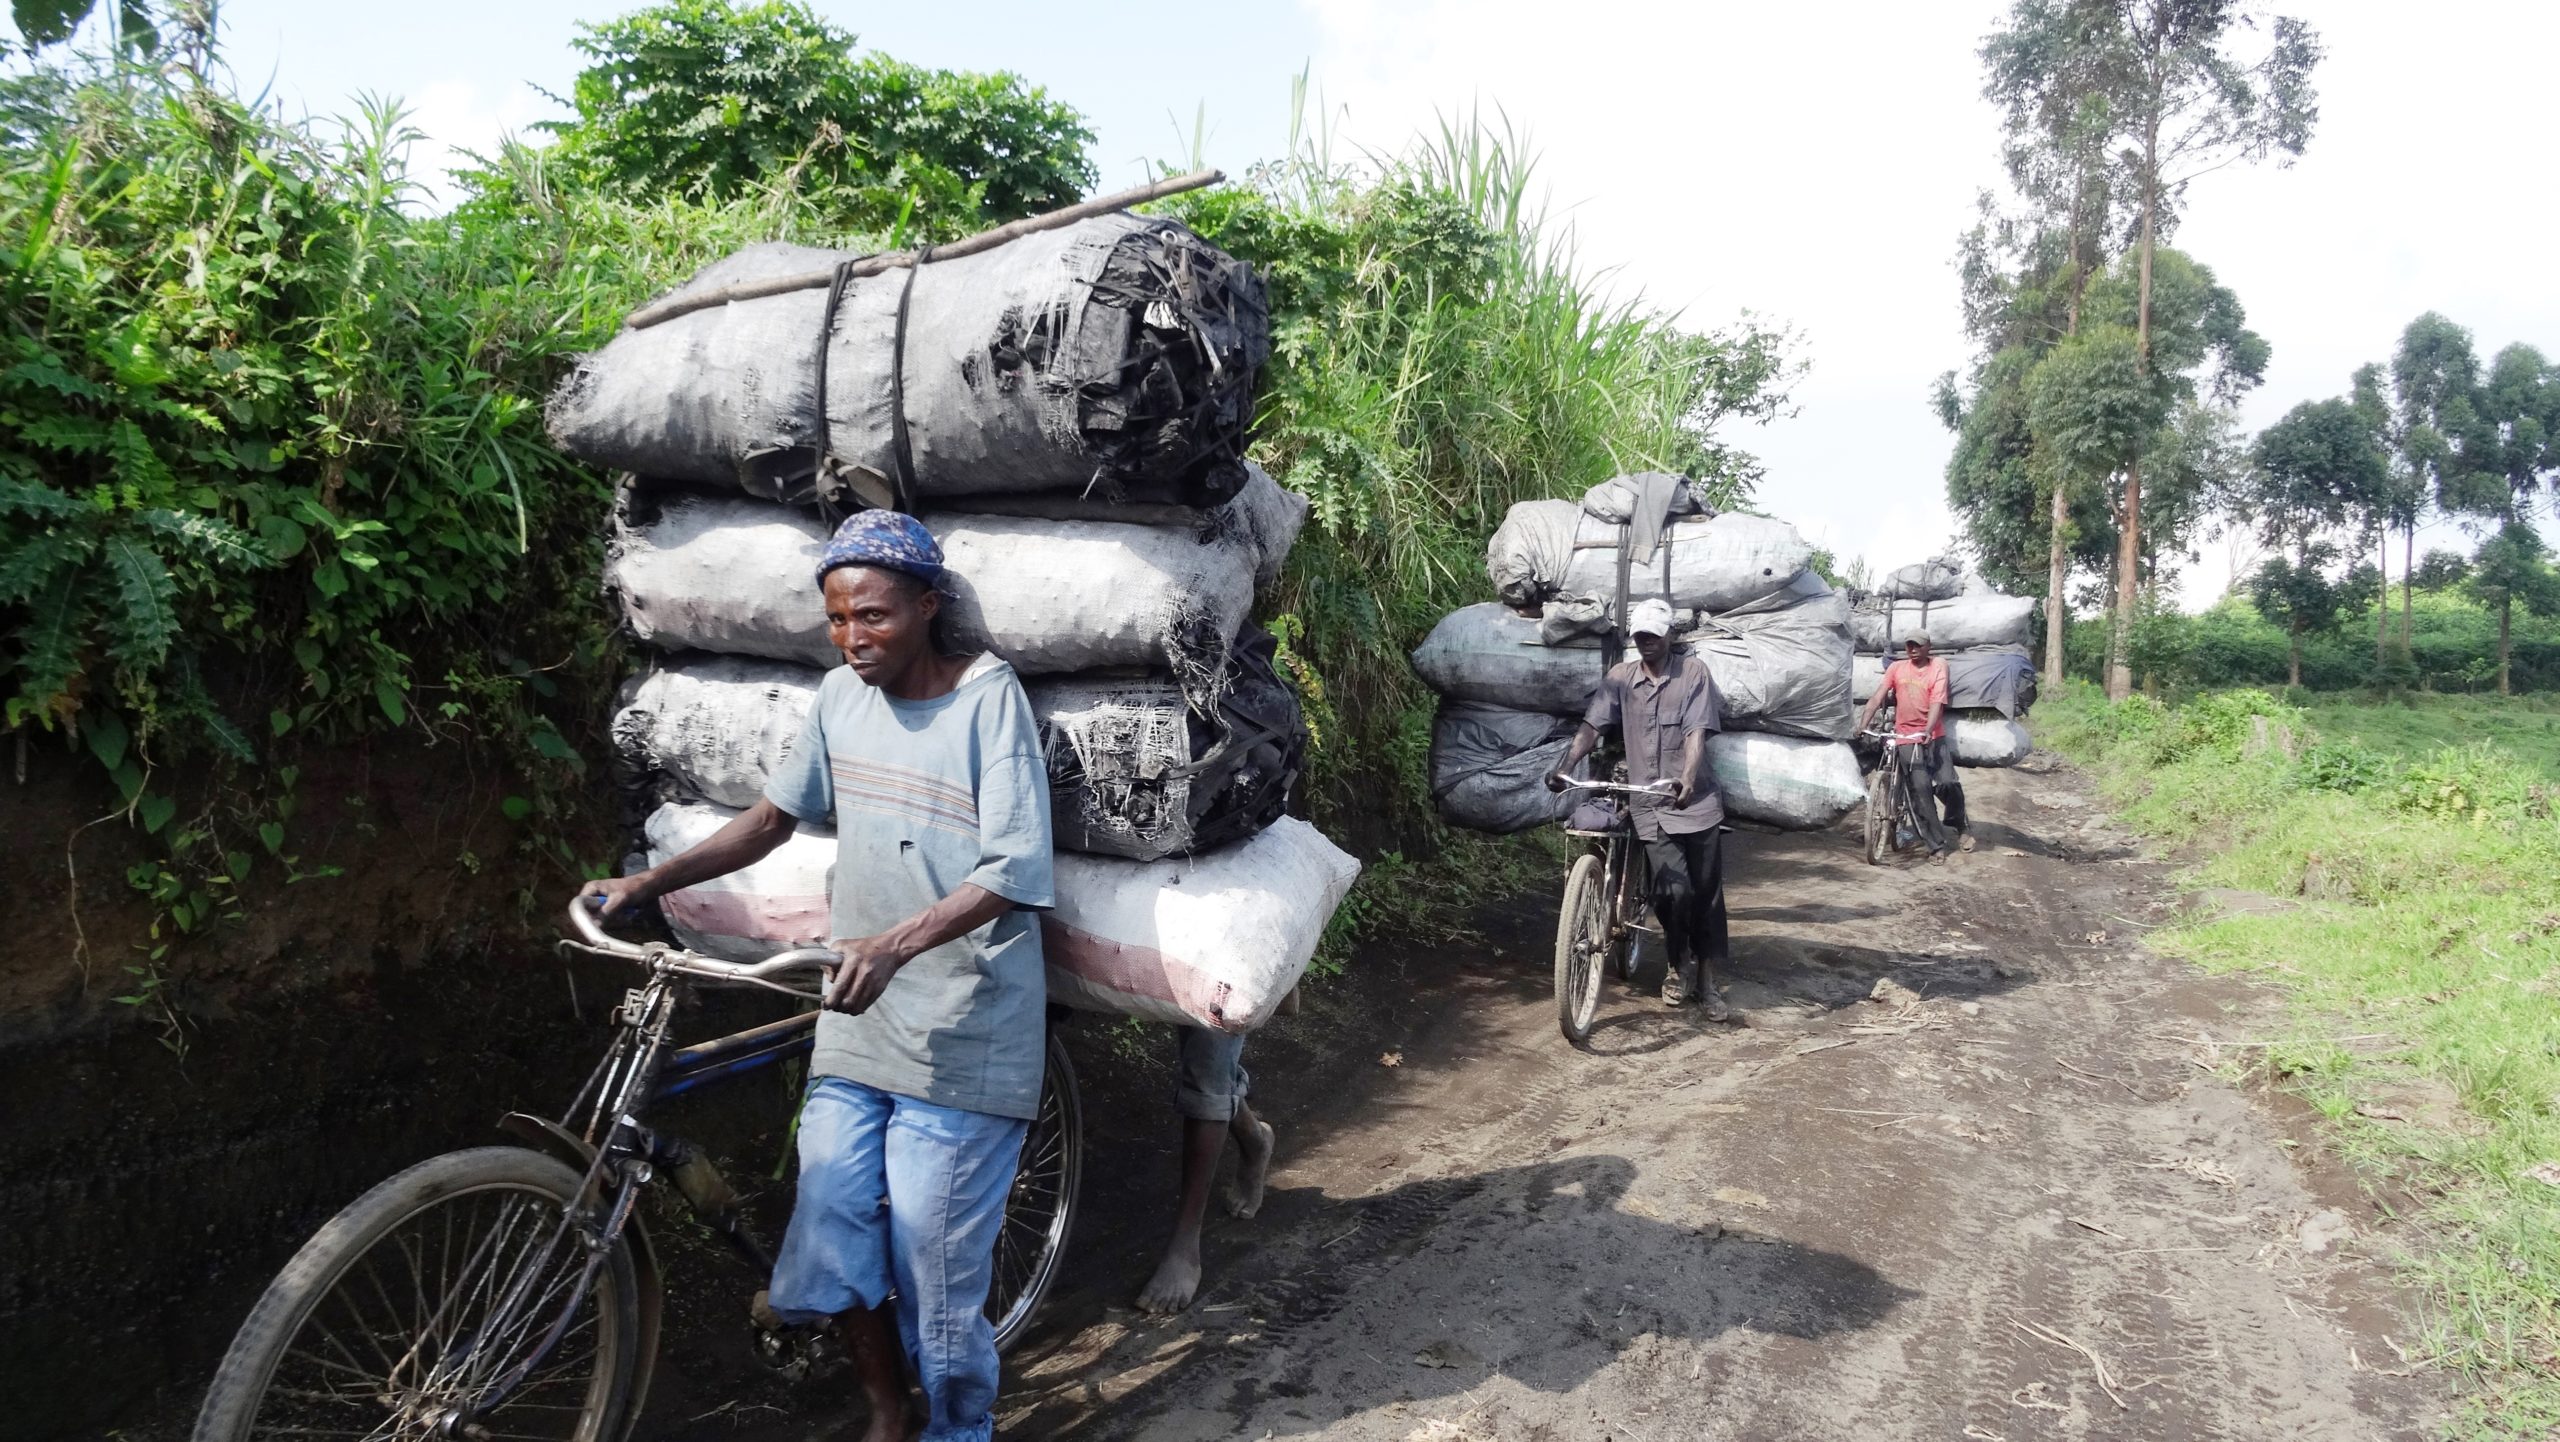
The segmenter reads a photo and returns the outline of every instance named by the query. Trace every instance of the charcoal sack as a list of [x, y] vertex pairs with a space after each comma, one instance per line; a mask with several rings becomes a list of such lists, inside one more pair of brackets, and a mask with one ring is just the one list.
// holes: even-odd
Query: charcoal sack
[[[1731, 513], [1681, 516], [1662, 529], [1660, 544], [1650, 559], [1629, 563], [1629, 598], [1663, 597], [1676, 606], [1720, 612], [1748, 603], [1785, 586], [1806, 566], [1812, 550], [1792, 525], [1769, 518]], [[1572, 501], [1543, 500], [1515, 504], [1487, 545], [1487, 572], [1500, 599], [1516, 607], [1532, 608], [1557, 595], [1615, 598], [1621, 525], [1594, 516]]]
[[[1258, 374], [1269, 353], [1267, 299], [1252, 271], [1170, 219], [1118, 213], [1023, 236], [984, 252], [849, 280], [832, 300], [826, 286], [716, 305], [618, 335], [570, 369], [548, 404], [549, 433], [564, 451], [592, 464], [671, 479], [735, 486], [762, 498], [797, 501], [830, 496], [852, 477], [887, 485], [899, 477], [900, 414], [916, 505], [985, 492], [1068, 491], [1121, 499], [1199, 504], [1220, 501], [1235, 487]], [[712, 264], [671, 295], [686, 298], [739, 283], [829, 270], [853, 254], [770, 242]], [[815, 471], [820, 450], [831, 458], [828, 474]]]

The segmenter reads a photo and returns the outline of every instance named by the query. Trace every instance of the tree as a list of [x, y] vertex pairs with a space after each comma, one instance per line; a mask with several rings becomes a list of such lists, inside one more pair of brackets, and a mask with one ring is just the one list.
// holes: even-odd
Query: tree
[[854, 35], [829, 24], [796, 0], [671, 0], [610, 21], [582, 24], [575, 47], [591, 61], [571, 86], [575, 120], [552, 123], [554, 171], [625, 196], [679, 195], [714, 201], [730, 199], [789, 174], [848, 226], [883, 230], [901, 225], [934, 239], [1071, 204], [1094, 182], [1089, 133], [1077, 112], [1016, 77], [923, 69], [875, 53], [856, 56]]
[[2467, 452], [2481, 440], [2476, 404], [2480, 372], [2470, 332], [2437, 313], [2428, 311], [2405, 327], [2390, 366], [2392, 431], [2409, 490], [2399, 515], [2404, 551], [2401, 642], [2405, 649], [2412, 644], [2411, 572], [2415, 569], [2414, 532], [2428, 507], [2454, 511], [2475, 498], [2480, 488], [2470, 479], [2477, 467]]
[[[2300, 685], [2300, 645], [2303, 634], [2326, 632], [2337, 624], [2339, 610], [2363, 590], [2360, 582], [2345, 586], [2329, 577], [2341, 552], [2324, 534], [2370, 509], [2390, 483], [2389, 467], [2364, 412], [2348, 399], [2300, 403], [2259, 436], [2242, 504], [2268, 545], [2292, 553], [2271, 558], [2251, 581], [2251, 596], [2263, 614], [2287, 627], [2291, 651], [2291, 684]], [[2378, 590], [2379, 568], [2360, 565], [2350, 575], [2370, 574]]]
[[[2278, 16], [2268, 25], [2268, 43], [2257, 55], [2243, 59], [2237, 48], [2258, 22], [2237, 0], [2089, 0], [2080, 13], [2104, 18], [2111, 32], [2103, 43], [2121, 157], [2137, 193], [2139, 279], [2134, 321], [2139, 353], [2148, 365], [2154, 339], [2153, 286], [2156, 251], [2175, 221], [2188, 184], [2204, 173], [2238, 163], [2300, 155], [2318, 115], [2309, 77], [2321, 54], [2315, 33], [2301, 20]], [[2115, 613], [2107, 678], [2107, 696], [2119, 700], [2130, 693], [2129, 636], [2141, 574], [2142, 462], [2138, 454], [2124, 467]]]
[[2560, 468], [2560, 374], [2535, 347], [2516, 343], [2498, 352], [2479, 397], [2476, 439], [2467, 452], [2475, 463], [2459, 509], [2496, 521], [2500, 527], [2477, 555], [2470, 583], [2475, 594], [2499, 611], [2498, 670], [2500, 695], [2510, 694], [2512, 616], [2520, 599], [2537, 615], [2550, 614], [2551, 574], [2543, 542], [2523, 517], [2527, 506]]

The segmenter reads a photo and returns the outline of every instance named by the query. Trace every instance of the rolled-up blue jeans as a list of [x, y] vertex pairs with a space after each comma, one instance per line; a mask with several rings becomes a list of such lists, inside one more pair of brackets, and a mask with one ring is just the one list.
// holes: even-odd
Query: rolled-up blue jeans
[[798, 1130], [800, 1170], [796, 1204], [769, 1289], [769, 1306], [785, 1322], [804, 1323], [877, 1306], [894, 1294], [901, 1339], [929, 1404], [925, 1442], [983, 1442], [993, 1436], [992, 1409], [999, 1386], [993, 1328], [983, 1314], [992, 1279], [994, 1249], [1027, 1126], [1025, 1121], [934, 1105], [837, 1077], [821, 1077], [805, 1097]]

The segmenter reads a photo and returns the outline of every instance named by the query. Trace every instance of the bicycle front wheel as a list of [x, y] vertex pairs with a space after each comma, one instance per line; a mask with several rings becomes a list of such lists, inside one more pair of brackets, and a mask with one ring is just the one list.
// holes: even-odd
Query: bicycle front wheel
[[1888, 748], [1885, 759], [1870, 776], [1867, 791], [1864, 847], [1866, 860], [1872, 865], [1883, 865], [1895, 849], [1897, 824], [1896, 807], [1901, 793], [1894, 783], [1895, 768], [1892, 750]]
[[1604, 879], [1600, 857], [1587, 854], [1577, 860], [1568, 875], [1559, 914], [1554, 961], [1556, 999], [1560, 1028], [1568, 1041], [1579, 1047], [1587, 1041], [1595, 1017], [1608, 945], [1610, 899], [1604, 893]]
[[277, 1276], [240, 1328], [211, 1385], [193, 1434], [195, 1442], [320, 1438], [417, 1439], [488, 1436], [549, 1442], [615, 1442], [640, 1348], [639, 1284], [627, 1241], [620, 1238], [591, 1270], [585, 1238], [570, 1219], [584, 1178], [559, 1160], [520, 1148], [490, 1147], [437, 1156], [382, 1182], [323, 1226]]
[[1000, 1354], [1019, 1340], [1054, 1282], [1072, 1229], [1081, 1174], [1082, 1122], [1077, 1080], [1069, 1055], [1053, 1029], [1046, 1042], [1046, 1066], [1037, 1117], [1026, 1133], [998, 1239], [993, 1280], [985, 1309]]

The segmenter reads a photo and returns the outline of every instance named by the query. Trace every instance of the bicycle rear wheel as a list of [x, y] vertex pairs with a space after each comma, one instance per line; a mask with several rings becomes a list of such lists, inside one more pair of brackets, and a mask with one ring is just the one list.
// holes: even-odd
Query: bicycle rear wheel
[[193, 1434], [195, 1442], [247, 1442], [263, 1438], [419, 1439], [488, 1436], [555, 1442], [612, 1442], [620, 1436], [640, 1344], [637, 1273], [626, 1240], [619, 1238], [591, 1271], [585, 1239], [569, 1219], [584, 1179], [564, 1163], [529, 1150], [493, 1146], [434, 1157], [381, 1183], [324, 1225], [278, 1275], [242, 1325], [211, 1384]]
[[1073, 1223], [1081, 1172], [1082, 1124], [1079, 1093], [1072, 1062], [1054, 1030], [1046, 1042], [1046, 1064], [1038, 1115], [1026, 1134], [997, 1244], [993, 1282], [985, 1308], [1000, 1354], [1019, 1340], [1056, 1279]]
[[1568, 1041], [1579, 1047], [1587, 1041], [1596, 1012], [1608, 945], [1610, 899], [1604, 893], [1601, 858], [1587, 854], [1577, 860], [1568, 875], [1560, 908], [1554, 960], [1556, 998], [1560, 1028]]

